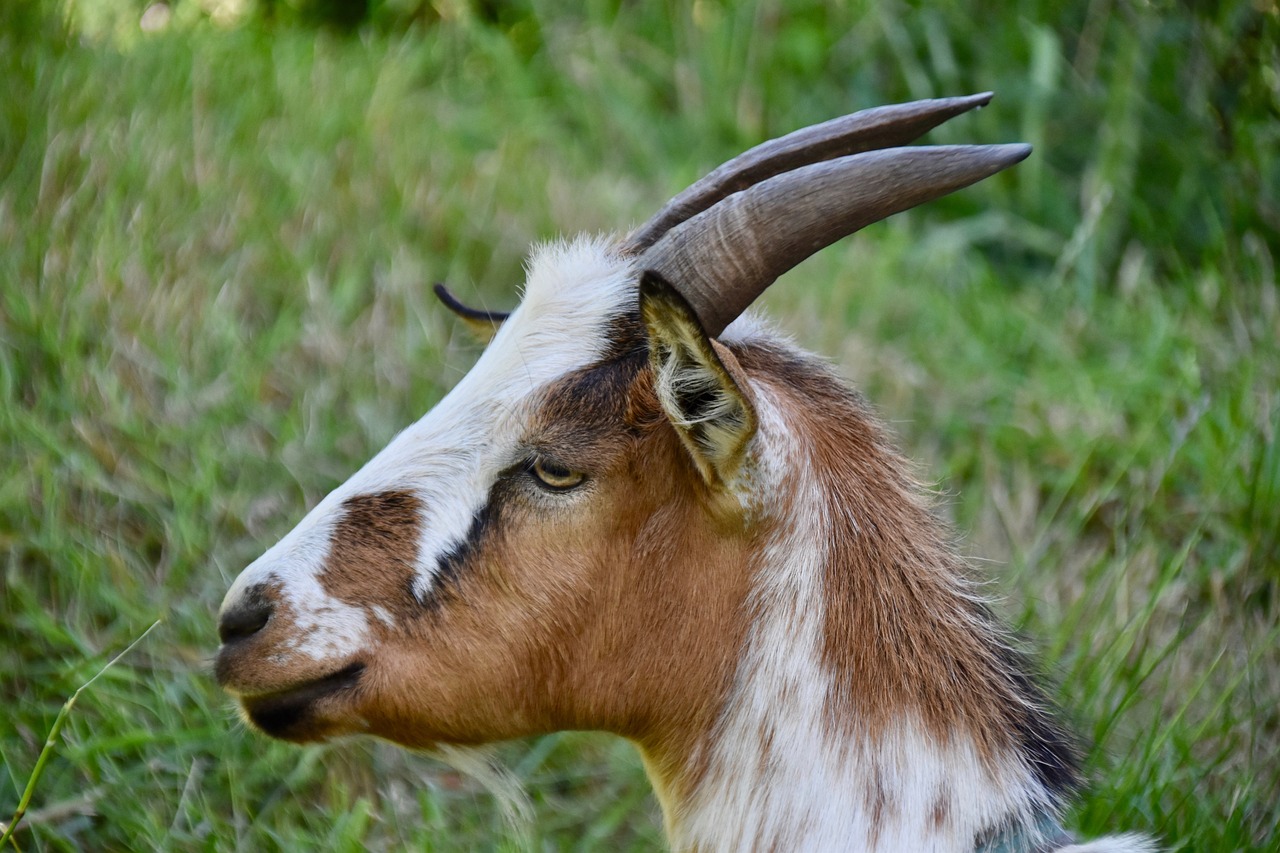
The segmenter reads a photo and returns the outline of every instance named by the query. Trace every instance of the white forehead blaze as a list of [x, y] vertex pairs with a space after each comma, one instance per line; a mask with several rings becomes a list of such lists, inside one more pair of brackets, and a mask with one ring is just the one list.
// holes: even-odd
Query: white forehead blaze
[[630, 262], [614, 253], [612, 240], [598, 237], [549, 244], [536, 249], [527, 266], [527, 281], [521, 304], [504, 323], [474, 367], [436, 407], [406, 429], [352, 477], [318, 504], [293, 531], [242, 572], [225, 596], [223, 611], [249, 588], [271, 583], [291, 608], [300, 632], [290, 651], [319, 660], [348, 656], [362, 648], [373, 621], [387, 622], [387, 610], [369, 614], [326, 593], [318, 579], [329, 552], [330, 540], [348, 498], [388, 491], [408, 491], [417, 497], [422, 508], [414, 591], [421, 599], [431, 592], [441, 558], [463, 543], [498, 474], [519, 459], [528, 426], [528, 399], [553, 381], [599, 360], [608, 350], [607, 330], [610, 319], [632, 308], [636, 297], [636, 274]]

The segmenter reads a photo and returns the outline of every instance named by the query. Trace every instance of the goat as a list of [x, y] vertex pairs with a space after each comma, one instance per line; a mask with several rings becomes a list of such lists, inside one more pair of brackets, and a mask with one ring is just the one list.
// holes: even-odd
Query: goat
[[1022, 657], [979, 595], [902, 458], [864, 403], [816, 359], [780, 339], [744, 311], [777, 277], [816, 251], [874, 221], [976, 182], [1027, 157], [1028, 145], [909, 146], [933, 126], [990, 100], [990, 93], [871, 109], [802, 130], [752, 149], [694, 183], [630, 236], [554, 242], [533, 252], [522, 304], [510, 315], [472, 311], [441, 290], [445, 303], [493, 336], [474, 368], [442, 401], [312, 510], [296, 528], [238, 576], [221, 606], [216, 676], [253, 727], [296, 743], [361, 732], [415, 748], [477, 744], [567, 729], [603, 730], [636, 743], [659, 800], [674, 850], [1138, 851], [1151, 849], [1144, 839], [1125, 835], [1077, 847], [1061, 824], [1061, 811], [1080, 781], [1076, 751]]

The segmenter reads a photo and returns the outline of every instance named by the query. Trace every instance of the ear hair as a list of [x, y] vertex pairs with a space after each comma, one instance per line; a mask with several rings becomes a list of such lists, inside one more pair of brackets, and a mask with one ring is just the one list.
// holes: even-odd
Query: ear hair
[[686, 300], [658, 272], [644, 271], [639, 286], [640, 312], [648, 333], [650, 365], [654, 371], [656, 396], [707, 484], [718, 489], [736, 480], [747, 446], [756, 429], [756, 417], [747, 393], [734, 378], [720, 353], [732, 361], [731, 354], [707, 336]]
[[469, 307], [456, 298], [443, 283], [438, 283], [433, 286], [433, 291], [439, 300], [451, 311], [463, 321], [465, 326], [483, 343], [488, 343], [505, 320], [511, 315], [507, 312], [491, 312]]

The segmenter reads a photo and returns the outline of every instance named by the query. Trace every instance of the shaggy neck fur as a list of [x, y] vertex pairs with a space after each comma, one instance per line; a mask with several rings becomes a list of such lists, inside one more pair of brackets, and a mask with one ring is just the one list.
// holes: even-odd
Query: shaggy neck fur
[[664, 805], [673, 848], [679, 850], [973, 850], [1010, 829], [1034, 839], [1055, 819], [1061, 798], [1077, 783], [1073, 752], [1051, 718], [1022, 661], [988, 614], [899, 457], [857, 399], [811, 359], [770, 343], [730, 346], [752, 379], [759, 423], [754, 455], [756, 491], [773, 496], [763, 510], [776, 522], [748, 601], [751, 626], [723, 712], [673, 774], [649, 766]]

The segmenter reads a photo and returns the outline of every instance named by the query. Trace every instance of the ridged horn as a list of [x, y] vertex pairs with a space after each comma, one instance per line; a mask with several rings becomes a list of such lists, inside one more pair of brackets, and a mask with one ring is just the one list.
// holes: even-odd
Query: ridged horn
[[802, 129], [756, 146], [722, 165], [671, 199], [662, 209], [628, 237], [625, 247], [628, 252], [637, 253], [649, 248], [669, 230], [733, 194], [765, 180], [807, 165], [858, 153], [909, 144], [948, 119], [989, 103], [994, 93], [988, 92], [967, 96], [935, 99], [871, 108]]
[[981, 146], [919, 146], [866, 152], [804, 166], [768, 179], [729, 196], [668, 231], [638, 258], [639, 267], [657, 271], [677, 288], [694, 309], [708, 335], [716, 337], [778, 277], [824, 247], [876, 221], [977, 182], [1026, 158], [1032, 149], [1026, 144]]

